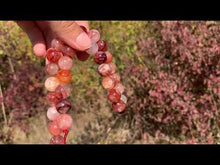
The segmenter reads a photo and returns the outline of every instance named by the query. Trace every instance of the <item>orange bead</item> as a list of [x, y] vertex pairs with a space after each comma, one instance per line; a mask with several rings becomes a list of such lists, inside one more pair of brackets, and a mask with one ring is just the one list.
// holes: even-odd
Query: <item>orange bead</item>
[[111, 63], [113, 59], [113, 57], [111, 53], [107, 51], [104, 53], [106, 53], [107, 59], [105, 63]]
[[108, 77], [104, 77], [102, 82], [102, 86], [107, 90], [111, 90], [110, 89], [114, 88], [115, 84], [115, 81], [111, 78], [107, 76]]
[[65, 70], [61, 70], [56, 74], [58, 75], [56, 75], [58, 79], [60, 82], [61, 83], [65, 83], [63, 84], [68, 83], [72, 80], [72, 76], [70, 72], [71, 71]]

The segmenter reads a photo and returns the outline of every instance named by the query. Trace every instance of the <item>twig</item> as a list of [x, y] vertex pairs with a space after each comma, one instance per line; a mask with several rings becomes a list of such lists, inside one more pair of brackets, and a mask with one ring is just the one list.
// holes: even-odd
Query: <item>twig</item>
[[15, 73], [13, 64], [10, 57], [8, 55], [7, 58], [9, 62], [10, 67], [13, 74], [14, 79], [16, 80], [16, 74]]
[[[2, 104], [2, 110], [5, 124], [7, 125], [7, 120], [5, 110], [4, 102], [2, 100], [1, 106]], [[0, 85], [0, 96], [3, 100], [3, 92], [2, 94], [1, 83]]]

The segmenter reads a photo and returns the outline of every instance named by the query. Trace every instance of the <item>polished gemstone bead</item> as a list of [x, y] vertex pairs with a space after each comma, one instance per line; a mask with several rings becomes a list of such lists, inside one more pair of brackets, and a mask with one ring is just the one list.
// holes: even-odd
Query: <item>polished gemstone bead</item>
[[94, 56], [94, 60], [97, 64], [101, 64], [106, 62], [107, 58], [106, 53], [102, 51], [97, 51], [99, 52], [96, 52]]
[[114, 88], [114, 89], [120, 93], [121, 95], [124, 91], [124, 87], [121, 83], [117, 83]]
[[111, 69], [109, 65], [104, 63], [104, 64], [99, 65], [98, 69], [98, 73], [102, 76], [106, 76], [110, 75], [111, 71]]
[[98, 52], [98, 45], [96, 43], [92, 43], [92, 46], [88, 49], [86, 51], [88, 54], [93, 55], [97, 52]]
[[108, 45], [106, 41], [104, 40], [100, 40], [97, 42], [98, 48], [99, 51], [104, 51], [104, 52], [108, 50]]
[[[49, 123], [49, 130], [50, 134], [54, 135], [57, 136], [55, 135], [60, 135], [62, 132], [63, 131], [59, 128], [57, 120], [55, 120]], [[58, 119], [60, 116], [57, 118]]]
[[50, 140], [50, 144], [65, 144], [64, 139], [64, 137], [60, 135], [56, 135], [58, 136], [53, 136]]
[[60, 96], [61, 94], [62, 98], [66, 99], [64, 98], [67, 98], [69, 96], [70, 96], [71, 91], [70, 87], [65, 84], [61, 84], [55, 89], [55, 93]]
[[120, 98], [126, 105], [127, 101], [127, 97], [125, 95], [121, 95], [121, 98]]
[[57, 118], [60, 114], [56, 109], [56, 108], [57, 107], [53, 106], [49, 108], [48, 108], [47, 112], [47, 116], [49, 120], [53, 121], [57, 119]]
[[56, 104], [55, 106], [58, 112], [63, 114], [68, 112], [71, 108], [71, 104], [70, 101], [69, 101], [66, 99], [61, 99], [63, 100], [59, 100]]
[[86, 61], [89, 57], [90, 56], [87, 52], [81, 51], [77, 51], [79, 52], [76, 52], [77, 59], [80, 61]]
[[108, 100], [114, 103], [116, 103], [120, 101], [121, 95], [119, 92], [114, 89], [111, 89], [109, 92], [107, 98], [108, 96]]
[[95, 42], [99, 41], [100, 37], [100, 35], [99, 31], [98, 31], [94, 29], [93, 29], [89, 31], [88, 34], [89, 38], [90, 38], [92, 43], [97, 43]]
[[45, 82], [45, 88], [49, 91], [55, 91], [55, 90], [58, 86], [60, 84], [59, 80], [55, 77], [48, 77]]
[[60, 58], [58, 62], [58, 65], [60, 69], [66, 70], [70, 70], [71, 69], [73, 65], [73, 61], [70, 57], [66, 56], [64, 56]]
[[76, 54], [75, 50], [72, 48], [64, 44], [61, 51], [63, 52], [64, 56], [70, 56], [68, 57], [73, 58]]
[[102, 85], [106, 90], [110, 90], [110, 89], [114, 88], [115, 84], [115, 81], [111, 78], [107, 76], [108, 77], [104, 77], [102, 81]]
[[58, 120], [56, 120], [60, 129], [63, 130], [69, 129], [72, 125], [73, 124], [73, 120], [71, 116], [68, 114], [62, 114], [56, 119]]
[[47, 50], [46, 57], [47, 58], [49, 62], [56, 63], [57, 63], [59, 59], [63, 56], [62, 52], [58, 51], [57, 50], [53, 48], [50, 48]]
[[114, 74], [115, 73], [117, 68], [115, 64], [113, 62], [109, 63], [109, 64], [111, 68], [111, 74]]
[[126, 105], [121, 99], [119, 102], [115, 103], [112, 104], [112, 108], [115, 112], [119, 113], [123, 113], [126, 109]]
[[47, 100], [53, 103], [55, 103], [60, 100], [64, 98], [63, 97], [61, 93], [53, 92], [49, 92], [47, 95]]
[[51, 43], [52, 48], [54, 48], [59, 51], [62, 51], [63, 46], [63, 42], [55, 38], [55, 39], [52, 40]]
[[107, 51], [104, 53], [106, 53], [107, 59], [105, 63], [111, 63], [113, 59], [113, 57], [111, 53]]
[[59, 80], [60, 83], [65, 83], [63, 84], [68, 83], [71, 81], [72, 77], [70, 71], [66, 70], [61, 70], [56, 74], [58, 75], [56, 75], [58, 80]]
[[109, 75], [109, 77], [115, 80], [115, 83], [119, 83], [120, 81], [120, 76], [116, 73]]
[[50, 63], [46, 65], [46, 72], [47, 74], [52, 76], [53, 75], [57, 74], [57, 73], [59, 69], [58, 65], [54, 63]]

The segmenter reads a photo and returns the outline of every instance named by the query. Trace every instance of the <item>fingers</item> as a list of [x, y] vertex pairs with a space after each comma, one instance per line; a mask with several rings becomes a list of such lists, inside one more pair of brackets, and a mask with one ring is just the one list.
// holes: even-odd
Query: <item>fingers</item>
[[41, 57], [45, 56], [46, 52], [46, 47], [44, 38], [42, 33], [36, 24], [32, 21], [16, 21], [19, 26], [26, 32], [32, 43], [34, 52], [37, 56]]
[[[91, 47], [91, 41], [87, 34], [81, 29], [80, 25], [76, 24], [78, 23], [74, 21], [47, 21], [48, 27], [47, 27], [44, 25], [46, 33], [47, 33], [51, 30], [54, 36], [53, 38], [57, 38], [56, 37], [60, 39], [68, 45], [73, 48], [81, 51], [85, 50]], [[86, 28], [88, 28], [88, 24], [87, 26], [85, 22], [79, 22], [82, 24], [86, 26]], [[45, 24], [45, 22], [40, 21], [38, 22], [41, 26], [42, 23]]]
[[89, 30], [89, 26], [88, 21], [75, 21], [78, 25], [83, 26], [87, 29], [88, 32]]

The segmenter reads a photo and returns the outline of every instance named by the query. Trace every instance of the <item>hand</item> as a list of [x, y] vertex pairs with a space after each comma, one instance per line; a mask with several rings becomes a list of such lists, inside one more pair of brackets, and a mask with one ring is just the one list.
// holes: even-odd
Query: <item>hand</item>
[[16, 21], [19, 26], [26, 32], [32, 43], [34, 52], [37, 56], [42, 57], [46, 56], [46, 50], [51, 47], [51, 42], [54, 38], [58, 38], [59, 39], [69, 46], [77, 50], [83, 51], [84, 50], [88, 49], [91, 45], [91, 41], [86, 33], [82, 30], [80, 26], [84, 26], [88, 31], [89, 29], [88, 21]]

